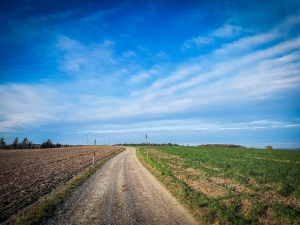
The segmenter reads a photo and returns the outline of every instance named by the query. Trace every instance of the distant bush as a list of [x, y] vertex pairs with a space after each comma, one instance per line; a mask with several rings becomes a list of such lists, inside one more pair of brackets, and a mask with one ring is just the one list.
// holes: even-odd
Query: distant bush
[[270, 150], [273, 149], [273, 147], [269, 145], [264, 148]]

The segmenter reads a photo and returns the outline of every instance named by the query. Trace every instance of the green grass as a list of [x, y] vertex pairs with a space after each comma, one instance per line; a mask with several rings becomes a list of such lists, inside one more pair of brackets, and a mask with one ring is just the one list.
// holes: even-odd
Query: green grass
[[[205, 147], [157, 146], [159, 147], [151, 147], [148, 160], [146, 160], [145, 148], [139, 148], [138, 156], [144, 165], [157, 176], [162, 183], [203, 221], [209, 224], [213, 223], [250, 224], [254, 224], [267, 223], [271, 221], [276, 224], [285, 223], [296, 224], [300, 223], [299, 215], [300, 171], [300, 151], [246, 149], [228, 148]], [[214, 185], [213, 187], [224, 189], [226, 193], [215, 197], [211, 197], [205, 192], [201, 192], [191, 184], [196, 182], [202, 180], [199, 184], [203, 184], [204, 180], [209, 185]], [[225, 184], [215, 182], [216, 178], [225, 180], [235, 184], [235, 187], [241, 187], [243, 191], [239, 191]], [[190, 173], [191, 169], [197, 172]]]
[[24, 209], [4, 223], [5, 224], [27, 225], [40, 224], [44, 220], [52, 215], [62, 204], [83, 182], [93, 174], [107, 161], [114, 156], [120, 153], [123, 149], [103, 160], [85, 170], [78, 174], [76, 176], [66, 183], [61, 185], [55, 189], [50, 193], [31, 205]]

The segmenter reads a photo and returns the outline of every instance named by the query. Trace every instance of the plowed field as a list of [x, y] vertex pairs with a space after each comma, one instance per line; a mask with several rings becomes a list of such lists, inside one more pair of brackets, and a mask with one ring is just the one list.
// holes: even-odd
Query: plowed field
[[[92, 165], [94, 146], [86, 146], [82, 147], [55, 148], [47, 149], [21, 150], [0, 150], [0, 173], [1, 171], [0, 180], [0, 222], [3, 221], [22, 208], [36, 200], [43, 195], [47, 193], [60, 184], [70, 179], [76, 174], [88, 167]], [[96, 146], [95, 155], [95, 162], [97, 162], [108, 157], [121, 149], [120, 147], [104, 146]]]

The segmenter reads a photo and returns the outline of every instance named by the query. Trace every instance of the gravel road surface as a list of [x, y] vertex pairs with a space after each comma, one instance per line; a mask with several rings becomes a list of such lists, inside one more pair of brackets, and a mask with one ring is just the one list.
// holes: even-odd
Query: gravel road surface
[[134, 148], [126, 148], [126, 150], [111, 159], [105, 164], [75, 192], [71, 198], [66, 202], [61, 211], [56, 213], [52, 218], [44, 223], [45, 225], [54, 224], [149, 224], [182, 224], [186, 225], [191, 224], [199, 224], [193, 218], [167, 190], [144, 168], [136, 157]]

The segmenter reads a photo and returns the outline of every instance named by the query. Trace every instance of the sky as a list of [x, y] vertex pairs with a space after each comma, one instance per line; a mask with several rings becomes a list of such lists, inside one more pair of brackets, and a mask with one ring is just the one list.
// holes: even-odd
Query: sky
[[54, 143], [71, 144], [91, 144], [96, 140], [98, 144], [143, 143], [147, 133], [149, 143], [176, 143], [184, 145], [193, 145], [213, 143], [238, 144], [248, 147], [264, 148], [267, 144], [277, 148], [300, 148], [300, 0], [273, 1], [251, 0], [240, 1], [236, 0], [222, 0], [124, 1], [87, 0], [83, 1], [31, 0], [0, 1], [0, 135], [9, 145], [17, 136], [21, 142], [25, 137], [35, 143], [42, 143], [49, 139]]

